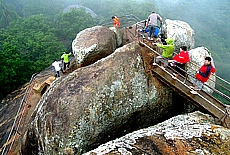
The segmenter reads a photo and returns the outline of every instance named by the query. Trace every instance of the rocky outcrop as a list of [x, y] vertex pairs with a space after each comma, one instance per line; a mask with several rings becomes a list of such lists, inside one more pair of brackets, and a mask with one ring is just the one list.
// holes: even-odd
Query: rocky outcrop
[[115, 35], [116, 35], [116, 39], [117, 47], [123, 46], [122, 45], [123, 41], [123, 37], [124, 33], [122, 32], [125, 31], [115, 27], [110, 27], [109, 29], [113, 31], [114, 31]]
[[[174, 92], [152, 75], [150, 71], [152, 65], [153, 53], [145, 47], [141, 47], [135, 42], [119, 48], [114, 52], [117, 46], [123, 45], [121, 39], [130, 41], [135, 40], [131, 37], [125, 37], [116, 35], [116, 31], [109, 30], [108, 28], [98, 26], [84, 30], [78, 34], [72, 45], [76, 62], [80, 63], [83, 67], [76, 70], [72, 68], [69, 75], [66, 74], [54, 81], [47, 78], [55, 74], [51, 70], [46, 74], [39, 74], [31, 87], [38, 91], [31, 92], [27, 102], [30, 103], [30, 111], [27, 111], [23, 132], [15, 133], [19, 137], [17, 143], [17, 150], [23, 140], [22, 148], [22, 153], [27, 155], [32, 154], [80, 154], [95, 148], [101, 144], [138, 129], [151, 126], [161, 121], [167, 117], [181, 113], [180, 109], [183, 109], [180, 96]], [[135, 153], [138, 154], [144, 150], [146, 145], [150, 144], [149, 137], [145, 137], [135, 144], [139, 150]], [[5, 136], [9, 133], [10, 123], [12, 124], [13, 119], [2, 123], [0, 127], [3, 131], [7, 123], [7, 131], [4, 131]], [[1, 113], [8, 112], [12, 112], [16, 113], [14, 107], [6, 106], [7, 110], [3, 106]], [[16, 101], [20, 101], [25, 90], [18, 92], [14, 105], [18, 109]], [[162, 139], [167, 142], [172, 143], [170, 139], [164, 139], [166, 135], [150, 136], [154, 139]], [[151, 143], [152, 151], [160, 152], [162, 149], [156, 145]], [[185, 129], [177, 124], [171, 123], [175, 130], [177, 125], [179, 130]], [[30, 120], [32, 120], [28, 130], [25, 133], [24, 130]], [[177, 40], [176, 44], [182, 46], [184, 40]], [[184, 145], [185, 144], [178, 140], [174, 144]], [[158, 127], [164, 133], [168, 130]], [[159, 145], [167, 146], [159, 140]], [[119, 148], [119, 151], [128, 151], [123, 148]], [[188, 34], [181, 30], [184, 34], [182, 38]], [[172, 151], [169, 147], [168, 151]], [[154, 46], [150, 43], [149, 46]], [[132, 29], [129, 31], [136, 31]], [[21, 137], [24, 133], [23, 139]], [[174, 36], [180, 36], [179, 34]]]
[[72, 50], [77, 62], [82, 66], [86, 66], [91, 64], [109, 55], [114, 52], [117, 46], [115, 33], [111, 30], [110, 31], [107, 27], [99, 26], [94, 26], [96, 27], [88, 28], [78, 33], [75, 39], [72, 43]]
[[[204, 61], [205, 57], [210, 56], [211, 58], [211, 54], [210, 54], [208, 49], [204, 47], [200, 47], [193, 49], [189, 51], [189, 52], [191, 63], [187, 63], [187, 70], [191, 76], [189, 76], [189, 78], [192, 82], [194, 79], [194, 77], [196, 73], [199, 69], [204, 63]], [[209, 86], [204, 85], [203, 90], [209, 93], [211, 93], [214, 91], [208, 87], [208, 86], [215, 88], [215, 83], [216, 79], [214, 75], [211, 75], [209, 80], [205, 83]], [[214, 63], [213, 58], [212, 61], [212, 65], [215, 66]]]
[[144, 154], [154, 154], [163, 155], [172, 154], [176, 155], [187, 154], [199, 155], [204, 154], [229, 154], [230, 136], [230, 130], [215, 124], [214, 118], [209, 115], [206, 115], [200, 112], [196, 112], [188, 114], [176, 116], [168, 120], [151, 127], [139, 130], [128, 134], [120, 138], [114, 140], [102, 145], [95, 149], [83, 155], [105, 155], [114, 154], [121, 155]]
[[[144, 47], [140, 47], [136, 42], [126, 45], [118, 49], [111, 55], [87, 67], [80, 68], [67, 76], [59, 78], [51, 85], [38, 104], [36, 113], [30, 129], [28, 133], [26, 142], [29, 143], [34, 140], [39, 139], [38, 145], [39, 151], [45, 154], [63, 154], [67, 150], [71, 150], [77, 154], [84, 152], [91, 149], [108, 140], [117, 136], [130, 132], [139, 128], [146, 127], [155, 122], [157, 122], [169, 112], [172, 107], [172, 91], [165, 86], [154, 77], [146, 73], [145, 66], [150, 65], [142, 60], [149, 59], [154, 55]], [[37, 135], [31, 138], [30, 135]], [[31, 149], [26, 150], [31, 152]]]
[[163, 24], [163, 28], [162, 32], [166, 38], [173, 38], [175, 45], [175, 50], [178, 54], [180, 46], [187, 46], [188, 48], [188, 50], [193, 49], [195, 44], [194, 35], [194, 30], [185, 22], [177, 20], [172, 20], [166, 19], [165, 22], [164, 26]]

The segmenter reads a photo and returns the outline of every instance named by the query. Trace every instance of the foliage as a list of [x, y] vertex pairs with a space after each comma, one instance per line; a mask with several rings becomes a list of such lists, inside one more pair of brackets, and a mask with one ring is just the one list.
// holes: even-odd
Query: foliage
[[[0, 48], [0, 54], [2, 58], [0, 81], [2, 87], [0, 92], [9, 92], [17, 88], [30, 78], [33, 73], [44, 69], [56, 58], [60, 57], [61, 52], [65, 50], [64, 46], [69, 48], [72, 41], [78, 32], [99, 22], [106, 20], [112, 21], [111, 16], [115, 15], [119, 17], [129, 14], [135, 15], [142, 20], [147, 18], [150, 12], [154, 10], [159, 13], [164, 19], [168, 18], [186, 21], [195, 31], [195, 36], [196, 46], [204, 46], [208, 48], [214, 57], [217, 74], [230, 82], [230, 76], [229, 71], [230, 65], [228, 61], [230, 58], [229, 49], [230, 51], [228, 34], [230, 25], [229, 17], [230, 11], [228, 7], [230, 5], [230, 1], [226, 0], [221, 1], [215, 0], [212, 1], [206, 0], [201, 1], [197, 0], [192, 1], [186, 0], [179, 0], [175, 1], [167, 0], [156, 0], [152, 1], [142, 0], [129, 0], [125, 1], [121, 0], [86, 0], [70, 0], [66, 1], [62, 0], [6, 0], [0, 0], [0, 11], [1, 15], [0, 28], [5, 28], [0, 31], [0, 42], [2, 46]], [[74, 9], [67, 13], [63, 13], [62, 10], [69, 5], [78, 3], [91, 9], [98, 15], [96, 19], [92, 18], [85, 10], [76, 10]], [[216, 87], [220, 90], [224, 88]], [[158, 8], [154, 7], [157, 3]], [[10, 82], [12, 79], [12, 86]]]
[[28, 18], [21, 18], [14, 22], [10, 23], [10, 25], [5, 32], [7, 36], [4, 41], [12, 45], [17, 46], [23, 56], [23, 59], [33, 61], [34, 63], [32, 67], [34, 72], [37, 72], [44, 69], [46, 67], [54, 60], [52, 59], [58, 58], [61, 53], [65, 50], [63, 46], [58, 40], [58, 39], [53, 32], [54, 31], [52, 25], [47, 19], [47, 18], [42, 15], [35, 15]]
[[28, 74], [32, 74], [32, 70], [26, 66], [32, 66], [32, 62], [30, 61], [23, 60], [22, 56], [20, 52], [17, 48], [17, 47], [6, 43], [0, 51], [0, 56], [2, 60], [3, 61], [0, 61], [1, 68], [0, 69], [1, 74], [0, 75], [0, 81], [1, 85], [0, 89], [1, 93], [0, 94], [0, 98], [4, 97], [6, 95], [13, 90], [17, 89], [19, 86], [27, 82], [28, 80]]
[[131, 14], [135, 15], [142, 20], [147, 18], [151, 11], [155, 10], [155, 8], [154, 4], [147, 1], [143, 2], [138, 1], [134, 0], [125, 0], [127, 1], [121, 0], [115, 0], [117, 1], [111, 0], [96, 0], [98, 1], [92, 0], [86, 0], [88, 1], [83, 0], [79, 0], [79, 3], [84, 6], [88, 7], [94, 11], [99, 17], [99, 21], [102, 21], [107, 19], [111, 19], [111, 17], [115, 15], [119, 17], [122, 16], [126, 15]]
[[9, 9], [6, 4], [4, 0], [0, 0], [0, 18], [1, 16], [0, 21], [0, 28], [3, 28], [9, 25], [10, 22], [18, 18], [18, 14], [14, 11]]
[[7, 0], [8, 5], [9, 4], [13, 4], [15, 7], [15, 11], [23, 17], [25, 18], [30, 16], [39, 14], [43, 14], [47, 17], [51, 19], [62, 10], [67, 6], [71, 4], [75, 3], [75, 0], [67, 0], [69, 1], [61, 0]]
[[77, 33], [88, 27], [91, 27], [96, 25], [96, 22], [94, 18], [88, 13], [86, 13], [84, 9], [71, 9], [71, 11], [66, 13], [64, 13], [62, 12], [57, 15], [56, 15], [54, 23], [56, 31], [56, 34], [62, 41], [67, 40], [72, 41], [72, 39], [74, 39]]
[[1, 98], [4, 94], [9, 92], [17, 88], [29, 80], [30, 76], [34, 73], [38, 72], [49, 66], [53, 60], [59, 58], [61, 54], [65, 49], [62, 43], [58, 41], [58, 39], [53, 32], [52, 23], [47, 20], [43, 15], [37, 15], [27, 18], [20, 18], [13, 22], [11, 22], [7, 29], [2, 29], [0, 33], [0, 42], [4, 46], [0, 47], [1, 52], [2, 64], [0, 81], [2, 88], [1, 88], [5, 93], [0, 95]]

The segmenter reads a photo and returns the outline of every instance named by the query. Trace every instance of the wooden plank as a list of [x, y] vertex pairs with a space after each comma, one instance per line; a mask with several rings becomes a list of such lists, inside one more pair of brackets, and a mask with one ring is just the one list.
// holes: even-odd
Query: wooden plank
[[164, 70], [162, 69], [158, 66], [156, 66], [156, 67], [152, 69], [153, 74], [155, 73], [156, 77], [157, 75], [159, 79], [175, 91], [187, 99], [196, 106], [200, 107], [198, 108], [202, 107], [213, 115], [219, 119], [224, 123], [225, 123], [227, 127], [230, 127], [230, 119], [228, 113], [226, 116], [226, 105], [225, 105], [216, 99], [211, 95], [201, 90], [198, 95], [194, 95], [190, 93], [191, 89], [190, 87], [189, 89], [189, 85], [192, 85], [192, 83], [188, 81], [187, 81], [185, 85], [182, 81], [172, 79], [170, 72], [168, 70]]

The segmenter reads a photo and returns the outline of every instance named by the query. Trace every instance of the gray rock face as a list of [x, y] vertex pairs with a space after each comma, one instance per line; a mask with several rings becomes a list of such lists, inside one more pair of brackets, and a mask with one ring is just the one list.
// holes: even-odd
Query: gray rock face
[[79, 9], [84, 8], [86, 12], [91, 14], [92, 17], [96, 17], [98, 15], [91, 10], [92, 9], [76, 4], [72, 4], [74, 5], [71, 5], [67, 7], [63, 10], [64, 13], [68, 12], [72, 9]]
[[71, 150], [76, 154], [80, 154], [96, 146], [101, 142], [105, 141], [115, 135], [132, 131], [136, 127], [150, 126], [151, 122], [156, 122], [167, 113], [172, 107], [172, 92], [155, 78], [146, 73], [141, 53], [147, 49], [140, 47], [137, 43], [133, 43], [124, 46], [118, 49], [111, 55], [87, 67], [80, 68], [67, 76], [58, 78], [49, 88], [40, 101], [37, 107], [37, 111], [27, 136], [27, 143], [38, 140], [38, 153], [51, 154], [65, 154], [66, 150]]
[[[187, 63], [187, 67], [186, 67], [188, 72], [192, 75], [195, 76], [196, 73], [199, 69], [204, 63], [204, 61], [205, 57], [210, 56], [211, 58], [211, 56], [207, 48], [203, 47], [199, 47], [194, 49], [193, 49], [189, 51], [190, 59], [192, 63]], [[215, 86], [215, 82], [216, 80], [215, 76], [211, 75], [209, 80], [205, 83], [209, 86], [214, 88]], [[204, 85], [203, 90], [209, 93], [211, 93], [213, 92], [209, 87], [205, 86]], [[190, 76], [189, 75], [189, 78], [192, 82], [194, 79], [194, 78]], [[212, 65], [215, 67], [213, 59], [212, 60]]]
[[114, 27], [110, 27], [109, 29], [113, 31], [114, 31], [114, 32], [116, 36], [117, 47], [123, 46], [122, 45], [123, 41], [123, 37], [124, 33], [122, 33], [122, 30], [118, 28]]
[[76, 59], [79, 64], [82, 64], [82, 66], [86, 66], [91, 64], [107, 56], [115, 51], [116, 47], [116, 40], [115, 33], [107, 28], [102, 26], [94, 26], [96, 27], [88, 28], [78, 33], [75, 39], [72, 43], [72, 47], [73, 53]]
[[230, 134], [230, 130], [222, 127], [218, 125], [215, 125], [214, 118], [209, 115], [206, 115], [200, 112], [196, 112], [188, 114], [177, 116], [156, 125], [130, 133], [122, 137], [109, 142], [105, 144], [101, 145], [97, 148], [83, 155], [102, 155], [117, 154], [121, 155], [144, 154], [179, 154], [177, 155], [186, 154], [200, 155], [203, 154], [229, 154]]
[[166, 19], [164, 24], [163, 27], [162, 33], [163, 33], [165, 37], [169, 38], [173, 38], [175, 46], [175, 51], [178, 52], [179, 52], [179, 48], [182, 46], [187, 46], [188, 50], [193, 49], [195, 44], [194, 35], [194, 30], [185, 22], [177, 20], [172, 20]]

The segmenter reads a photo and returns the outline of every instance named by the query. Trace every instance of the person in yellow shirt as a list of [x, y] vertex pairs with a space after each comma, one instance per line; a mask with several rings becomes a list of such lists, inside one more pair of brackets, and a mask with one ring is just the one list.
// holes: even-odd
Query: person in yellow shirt
[[70, 66], [70, 62], [69, 57], [70, 55], [71, 57], [72, 53], [66, 54], [66, 53], [65, 51], [61, 57], [61, 59], [62, 59], [64, 63], [64, 68], [63, 69], [65, 72], [66, 68], [66, 66], [68, 70]]

